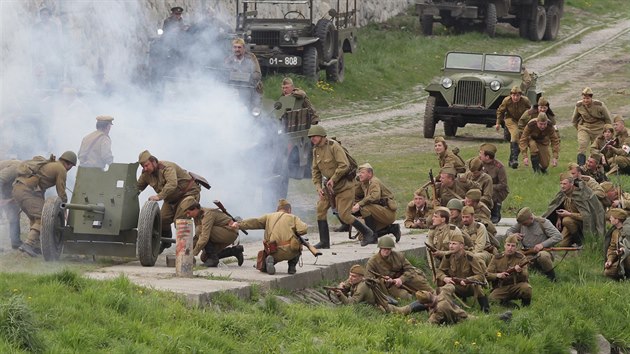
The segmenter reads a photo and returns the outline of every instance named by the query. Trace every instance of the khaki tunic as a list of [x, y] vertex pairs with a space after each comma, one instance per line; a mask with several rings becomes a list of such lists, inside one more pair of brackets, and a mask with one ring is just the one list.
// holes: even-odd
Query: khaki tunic
[[[400, 278], [403, 284], [416, 291], [420, 290], [433, 291], [424, 274], [421, 270], [413, 266], [405, 257], [403, 253], [392, 250], [389, 256], [385, 258], [378, 252], [369, 259], [366, 268], [366, 275], [369, 277], [374, 277], [373, 272], [392, 278]], [[409, 293], [403, 287], [399, 288], [393, 285], [386, 289], [390, 295], [396, 298], [408, 297]]]
[[496, 114], [497, 119], [495, 124], [500, 125], [504, 122], [511, 135], [511, 142], [518, 142], [518, 121], [523, 114], [525, 112], [531, 107], [531, 103], [526, 96], [522, 96], [518, 102], [512, 102], [511, 97], [509, 96], [504, 98], [501, 104], [497, 109]]
[[468, 234], [472, 242], [472, 247], [469, 251], [482, 259], [486, 265], [489, 263], [492, 258], [492, 254], [488, 250], [492, 249], [492, 245], [490, 242], [487, 229], [482, 223], [478, 222], [474, 222], [468, 226], [463, 226], [462, 231]]
[[[343, 149], [338, 142], [331, 139], [323, 138], [319, 145], [313, 146], [312, 179], [313, 183], [318, 191], [322, 189], [322, 181], [323, 177], [334, 182], [334, 190], [336, 206], [340, 218], [343, 223], [352, 224], [355, 219], [351, 213], [352, 203], [355, 197], [354, 186], [354, 180], [350, 180], [347, 176], [350, 166], [348, 159]], [[317, 220], [326, 220], [328, 210], [331, 206], [329, 201], [324, 197], [318, 200], [317, 207]]]
[[488, 267], [486, 275], [487, 279], [496, 284], [489, 296], [490, 299], [497, 300], [506, 301], [518, 299], [531, 299], [532, 295], [532, 288], [528, 281], [528, 271], [527, 266], [523, 267], [521, 272], [513, 272], [509, 277], [501, 279], [497, 277], [497, 274], [507, 271], [511, 267], [521, 264], [526, 261], [526, 256], [519, 252], [515, 252], [514, 254], [510, 255], [503, 253], [498, 254], [493, 257]]
[[421, 228], [428, 228], [432, 221], [433, 208], [431, 206], [429, 202], [425, 203], [424, 207], [420, 208], [416, 208], [414, 201], [410, 201], [407, 205], [405, 211], [405, 215], [404, 226], [407, 228], [416, 228], [415, 223], [419, 221], [424, 222], [424, 226]]
[[486, 205], [491, 209], [494, 203], [493, 200], [493, 181], [491, 176], [484, 172], [483, 172], [477, 177], [474, 176], [472, 172], [468, 172], [463, 176], [469, 180], [477, 183], [480, 187], [482, 194], [480, 201]]
[[576, 103], [572, 118], [572, 124], [577, 130], [578, 149], [579, 153], [585, 154], [589, 146], [598, 136], [602, 134], [605, 124], [611, 124], [611, 120], [609, 111], [601, 101], [593, 100], [591, 105], [585, 106], [581, 100]]
[[[532, 107], [531, 109], [523, 113], [521, 117], [519, 118], [518, 125], [519, 134], [523, 134], [522, 133], [528, 123], [533, 119], [537, 118], [539, 114], [538, 110], [536, 108], [536, 110]], [[550, 124], [555, 126], [556, 122], [555, 115], [552, 115], [547, 112], [547, 116], [550, 122]]]
[[465, 196], [467, 191], [471, 189], [481, 189], [478, 183], [467, 179], [464, 177], [456, 177], [452, 186], [448, 187], [444, 186], [442, 182], [436, 182], [437, 191], [441, 207], [442, 206], [446, 206], [449, 200], [456, 199], [463, 200]]
[[625, 129], [620, 133], [616, 133], [615, 138], [617, 141], [618, 145], [617, 147], [613, 146], [609, 147], [608, 150], [611, 150], [614, 155], [609, 163], [612, 165], [617, 165], [624, 174], [628, 174], [630, 171], [630, 158], [628, 154], [623, 149], [624, 144], [626, 146], [630, 145], [630, 138], [627, 129]]
[[[394, 198], [394, 195], [389, 188], [384, 185], [377, 177], [373, 177], [368, 181], [359, 183], [360, 188], [363, 192], [363, 198], [358, 201], [362, 217], [367, 217], [371, 216], [374, 218], [376, 231], [380, 230], [389, 226], [395, 221], [396, 217], [397, 204]], [[380, 203], [386, 204], [385, 206]]]
[[[608, 143], [603, 135], [599, 135], [599, 136], [595, 138], [591, 145], [591, 153], [595, 153], [595, 152], [599, 153], [603, 155], [603, 160], [605, 161], [600, 161], [601, 164], [606, 166], [610, 164], [611, 161], [615, 155], [613, 150], [608, 148], [604, 149], [602, 148]], [[617, 148], [622, 146], [613, 138], [611, 142], [610, 142], [612, 146], [617, 147]]]
[[[381, 304], [378, 301], [373, 289], [368, 285], [367, 281], [375, 281], [371, 279], [369, 280], [364, 280], [354, 285], [350, 286], [348, 296], [342, 294], [337, 298], [344, 304], [358, 304], [362, 303], [374, 306], [388, 313], [397, 313], [406, 315], [412, 312], [409, 305], [401, 307], [394, 306], [390, 304]], [[387, 293], [383, 285], [376, 281], [373, 286], [378, 287], [378, 291], [382, 291], [385, 296]], [[386, 309], [382, 307], [386, 305]]]
[[491, 221], [491, 212], [489, 208], [485, 204], [481, 203], [477, 203], [474, 207], [474, 218], [475, 220], [484, 224], [490, 237], [495, 237], [497, 232], [495, 225]]
[[229, 227], [228, 224], [232, 219], [221, 211], [220, 209], [202, 208], [198, 216], [194, 219], [195, 225], [195, 238], [193, 254], [198, 255], [205, 247], [208, 243], [212, 244], [213, 253], [217, 253], [231, 244], [235, 241], [238, 235], [238, 231]]
[[277, 252], [271, 254], [276, 262], [293, 259], [301, 254], [302, 246], [294, 234], [294, 230], [300, 235], [306, 234], [309, 226], [303, 222], [300, 218], [295, 215], [281, 211], [267, 214], [257, 218], [247, 219], [239, 222], [240, 228], [244, 230], [251, 229], [265, 229], [264, 238], [264, 242], [276, 242], [278, 247]]
[[435, 305], [429, 308], [429, 323], [439, 325], [443, 325], [455, 324], [468, 318], [474, 318], [474, 316], [470, 316], [454, 302], [455, 287], [450, 283], [439, 288], [439, 293]]
[[596, 169], [594, 170], [587, 169], [586, 166], [582, 166], [581, 171], [582, 175], [592, 177], [596, 182], [601, 183], [605, 181], [608, 181], [608, 177], [606, 176], [604, 168], [602, 165], [598, 165]]
[[539, 155], [540, 167], [544, 169], [548, 168], [550, 161], [549, 146], [551, 146], [553, 158], [558, 159], [560, 147], [560, 139], [554, 127], [549, 123], [544, 130], [540, 130], [537, 125], [537, 120], [533, 120], [528, 123], [524, 130], [519, 142], [520, 151], [523, 156], [526, 157], [529, 149], [532, 156]]
[[111, 139], [107, 134], [100, 130], [96, 130], [83, 138], [78, 154], [78, 158], [82, 167], [94, 167], [103, 168], [113, 162], [113, 157], [111, 149]]
[[[443, 257], [436, 273], [438, 280], [443, 284], [446, 277], [455, 277], [486, 282], [485, 275], [486, 267], [482, 260], [470, 252], [464, 250], [464, 254], [448, 254]], [[462, 286], [455, 283], [455, 291], [460, 296], [465, 297], [473, 295], [477, 298], [485, 296], [482, 287], [478, 285], [474, 285]]]
[[[630, 258], [628, 255], [630, 243], [627, 236], [629, 236], [624, 234], [625, 230], [615, 228], [612, 226], [613, 230], [611, 236], [609, 247], [607, 248], [606, 255], [606, 260], [612, 263], [611, 267], [607, 269], [604, 269], [604, 275], [614, 279], [618, 279], [626, 276], [627, 271], [630, 270]], [[620, 255], [617, 254], [617, 250], [621, 248], [625, 251]]]
[[487, 163], [482, 163], [482, 170], [486, 173], [492, 178], [493, 188], [493, 203], [502, 203], [502, 201], [506, 199], [508, 194], [509, 194], [509, 190], [507, 178], [507, 174], [504, 165], [499, 161], [495, 159]]
[[[508, 228], [505, 234], [506, 237], [514, 233], [518, 233], [522, 234], [522, 238], [521, 243], [523, 248], [530, 249], [539, 243], [543, 245], [544, 248], [552, 247], [562, 240], [562, 235], [554, 225], [547, 219], [539, 217], [534, 217], [534, 221], [529, 225], [523, 225], [518, 223]], [[547, 272], [553, 269], [553, 257], [551, 253], [546, 251], [541, 251], [537, 254], [541, 256], [532, 263], [544, 272]]]
[[449, 165], [454, 167], [458, 173], [462, 173], [466, 172], [466, 168], [465, 163], [462, 158], [461, 158], [451, 151], [446, 150], [438, 155], [439, 165], [442, 169], [445, 165]]

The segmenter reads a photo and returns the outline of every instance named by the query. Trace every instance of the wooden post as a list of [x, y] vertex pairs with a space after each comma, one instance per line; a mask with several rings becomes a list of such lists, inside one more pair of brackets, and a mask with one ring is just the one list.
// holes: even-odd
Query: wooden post
[[193, 277], [193, 262], [194, 258], [193, 253], [193, 223], [192, 219], [176, 219], [176, 226], [177, 231], [176, 238], [176, 262], [175, 266], [176, 270], [176, 276], [181, 277]]

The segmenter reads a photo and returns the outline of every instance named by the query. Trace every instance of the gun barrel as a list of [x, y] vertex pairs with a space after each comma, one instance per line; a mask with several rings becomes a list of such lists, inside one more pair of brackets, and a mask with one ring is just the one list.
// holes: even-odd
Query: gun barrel
[[66, 203], [62, 203], [61, 206], [62, 209], [79, 210], [91, 212], [100, 214], [104, 214], [105, 212], [105, 206], [93, 204], [82, 204]]

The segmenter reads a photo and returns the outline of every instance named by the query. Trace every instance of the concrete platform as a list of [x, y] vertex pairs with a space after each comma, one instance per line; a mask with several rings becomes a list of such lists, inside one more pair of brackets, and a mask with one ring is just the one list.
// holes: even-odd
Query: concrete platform
[[[109, 279], [124, 275], [134, 283], [144, 287], [181, 294], [192, 306], [204, 306], [210, 304], [214, 295], [228, 291], [242, 298], [250, 298], [253, 283], [263, 290], [279, 289], [294, 290], [317, 286], [326, 281], [345, 279], [351, 266], [357, 263], [365, 264], [370, 257], [377, 251], [376, 245], [360, 246], [358, 240], [349, 240], [347, 233], [331, 232], [331, 249], [322, 250], [323, 255], [316, 258], [307, 249], [303, 250], [301, 261], [298, 265], [297, 274], [287, 275], [287, 262], [282, 262], [276, 265], [276, 275], [269, 275], [254, 269], [257, 252], [262, 248], [261, 241], [243, 243], [245, 262], [241, 267], [237, 266], [234, 258], [227, 259], [227, 263], [222, 263], [216, 268], [195, 267], [194, 276], [190, 278], [176, 277], [175, 268], [166, 267], [166, 256], [162, 253], [154, 267], [142, 267], [138, 261], [101, 268], [85, 275], [94, 279]], [[425, 248], [426, 232], [412, 231], [401, 226], [402, 237], [395, 250], [418, 256], [425, 257]], [[509, 226], [515, 223], [515, 219], [503, 219], [497, 227], [498, 235], [502, 235]], [[319, 234], [311, 233], [306, 235], [312, 244], [317, 242]], [[171, 247], [164, 253], [173, 252]]]

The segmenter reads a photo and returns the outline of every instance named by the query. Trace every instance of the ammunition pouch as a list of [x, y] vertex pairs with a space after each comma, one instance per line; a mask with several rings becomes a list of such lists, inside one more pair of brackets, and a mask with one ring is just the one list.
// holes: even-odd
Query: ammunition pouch
[[272, 254], [276, 253], [278, 249], [278, 245], [276, 241], [272, 241], [266, 242], [267, 241], [263, 242], [264, 249], [267, 254]]
[[266, 270], [266, 262], [265, 262], [268, 255], [265, 251], [264, 249], [258, 252], [256, 262], [256, 269], [262, 272], [265, 272]]

